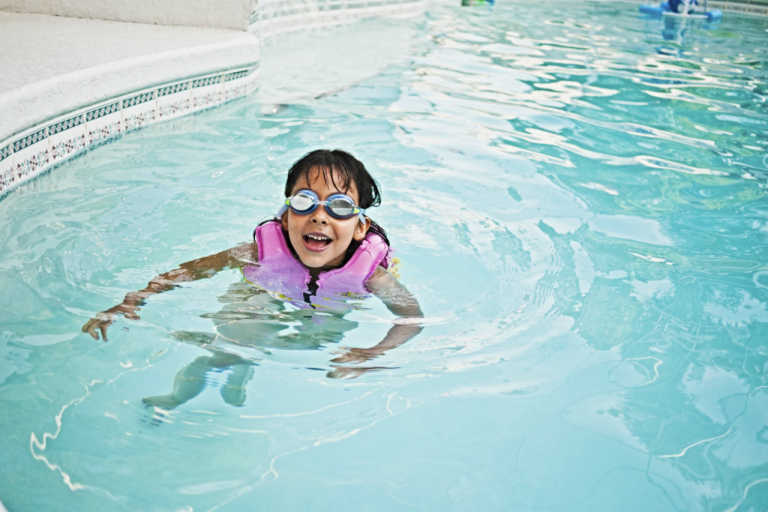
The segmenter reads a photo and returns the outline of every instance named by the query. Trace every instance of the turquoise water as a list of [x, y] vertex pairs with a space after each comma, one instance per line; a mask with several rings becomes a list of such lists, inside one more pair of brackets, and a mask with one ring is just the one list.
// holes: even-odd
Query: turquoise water
[[[727, 13], [720, 24], [647, 19], [628, 4], [539, 2], [482, 8], [435, 7], [423, 18], [409, 22], [367, 22], [347, 28], [365, 33], [384, 24], [411, 23], [414, 31], [409, 53], [381, 73], [332, 93], [282, 106], [259, 105], [257, 95], [199, 115], [137, 131], [96, 149], [10, 194], [0, 202], [0, 498], [10, 512], [29, 510], [539, 510], [764, 510], [768, 501], [768, 150], [768, 20]], [[383, 338], [393, 316], [373, 297], [359, 310], [303, 333], [280, 301], [258, 302], [267, 329], [284, 334], [285, 345], [265, 343], [257, 330], [248, 341], [209, 345], [223, 314], [246, 304], [249, 292], [235, 269], [149, 299], [139, 321], [117, 320], [105, 344], [78, 332], [86, 319], [179, 264], [248, 241], [254, 225], [277, 210], [287, 167], [307, 150], [319, 147], [346, 148], [368, 165], [383, 186], [384, 203], [371, 214], [388, 232], [401, 260], [400, 279], [418, 299], [428, 319], [419, 337], [365, 364], [331, 363], [347, 347], [371, 347]], [[204, 390], [170, 412], [144, 407], [144, 398], [168, 394], [184, 369], [218, 355], [250, 362], [209, 372]]]

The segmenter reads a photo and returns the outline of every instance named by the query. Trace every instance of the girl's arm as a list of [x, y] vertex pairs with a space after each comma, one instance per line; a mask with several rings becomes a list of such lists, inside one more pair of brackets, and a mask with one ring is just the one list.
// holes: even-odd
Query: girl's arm
[[215, 254], [181, 264], [178, 269], [159, 275], [152, 279], [144, 289], [127, 293], [122, 303], [98, 314], [87, 322], [82, 328], [82, 332], [88, 332], [95, 340], [99, 339], [98, 331], [100, 330], [103, 340], [107, 342], [107, 328], [113, 323], [115, 314], [121, 314], [127, 318], [135, 320], [139, 319], [137, 312], [149, 296], [167, 291], [179, 286], [178, 283], [194, 281], [211, 277], [218, 272], [227, 268], [239, 268], [245, 265], [250, 261], [258, 262], [258, 252], [256, 243], [252, 242]]
[[348, 352], [332, 361], [337, 363], [362, 362], [372, 359], [407, 342], [421, 332], [423, 328], [419, 322], [424, 316], [416, 299], [392, 274], [378, 266], [374, 276], [366, 283], [367, 289], [382, 300], [388, 309], [398, 317], [382, 341], [373, 347], [365, 349], [357, 348], [350, 348]]

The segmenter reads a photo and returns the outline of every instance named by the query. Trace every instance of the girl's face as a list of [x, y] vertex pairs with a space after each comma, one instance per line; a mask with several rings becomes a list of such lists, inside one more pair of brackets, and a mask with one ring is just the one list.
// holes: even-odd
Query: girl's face
[[[359, 242], [364, 239], [371, 223], [370, 218], [363, 224], [357, 216], [346, 219], [338, 219], [329, 215], [323, 205], [318, 205], [315, 210], [305, 215], [299, 215], [289, 208], [282, 217], [282, 227], [288, 234], [291, 243], [302, 263], [309, 268], [324, 270], [343, 266], [345, 253], [353, 239]], [[359, 198], [355, 183], [350, 183], [350, 188], [345, 191], [340, 190], [331, 182], [326, 183], [321, 172], [314, 168], [298, 179], [290, 195], [294, 195], [301, 190], [311, 189], [318, 196], [320, 201], [325, 201], [330, 195], [342, 193], [350, 197], [358, 204]], [[339, 177], [334, 170], [333, 175], [334, 181], [339, 182]]]

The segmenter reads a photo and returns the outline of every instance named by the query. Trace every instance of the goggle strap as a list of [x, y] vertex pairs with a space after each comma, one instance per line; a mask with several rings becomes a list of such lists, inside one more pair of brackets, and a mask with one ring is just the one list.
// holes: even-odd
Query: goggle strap
[[284, 203], [278, 211], [275, 217], [279, 220], [280, 220], [289, 207], [288, 205], [290, 200], [286, 200], [285, 205]]

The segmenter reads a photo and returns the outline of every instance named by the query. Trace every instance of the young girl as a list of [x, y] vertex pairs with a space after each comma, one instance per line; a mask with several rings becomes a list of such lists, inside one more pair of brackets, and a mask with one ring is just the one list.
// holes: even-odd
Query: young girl
[[[86, 323], [81, 330], [99, 340], [98, 330], [107, 342], [107, 329], [118, 313], [132, 320], [140, 318], [137, 313], [149, 296], [170, 290], [182, 283], [210, 277], [227, 268], [240, 268], [245, 281], [232, 286], [221, 300], [226, 304], [221, 312], [205, 316], [214, 319], [216, 336], [204, 333], [172, 333], [176, 338], [201, 344], [213, 354], [198, 359], [180, 371], [171, 394], [145, 399], [147, 403], [170, 409], [184, 403], [202, 390], [206, 371], [229, 369], [233, 370], [221, 395], [231, 405], [241, 405], [244, 400], [244, 385], [251, 377], [256, 358], [242, 355], [232, 348], [246, 346], [268, 349], [316, 348], [324, 343], [337, 341], [357, 324], [342, 318], [357, 305], [354, 299], [371, 293], [379, 297], [390, 311], [399, 317], [381, 342], [368, 349], [352, 348], [332, 361], [336, 363], [364, 362], [408, 341], [421, 331], [419, 320], [423, 315], [416, 300], [387, 269], [391, 262], [391, 250], [384, 230], [366, 215], [366, 210], [381, 203], [379, 188], [362, 163], [344, 151], [316, 150], [299, 159], [289, 170], [285, 190], [285, 201], [274, 219], [263, 223], [256, 228], [253, 242], [182, 264], [179, 268], [153, 278], [143, 290], [127, 293], [122, 303], [97, 315]], [[355, 376], [372, 368], [337, 367], [328, 376]], [[285, 324], [297, 326], [286, 335]]]

